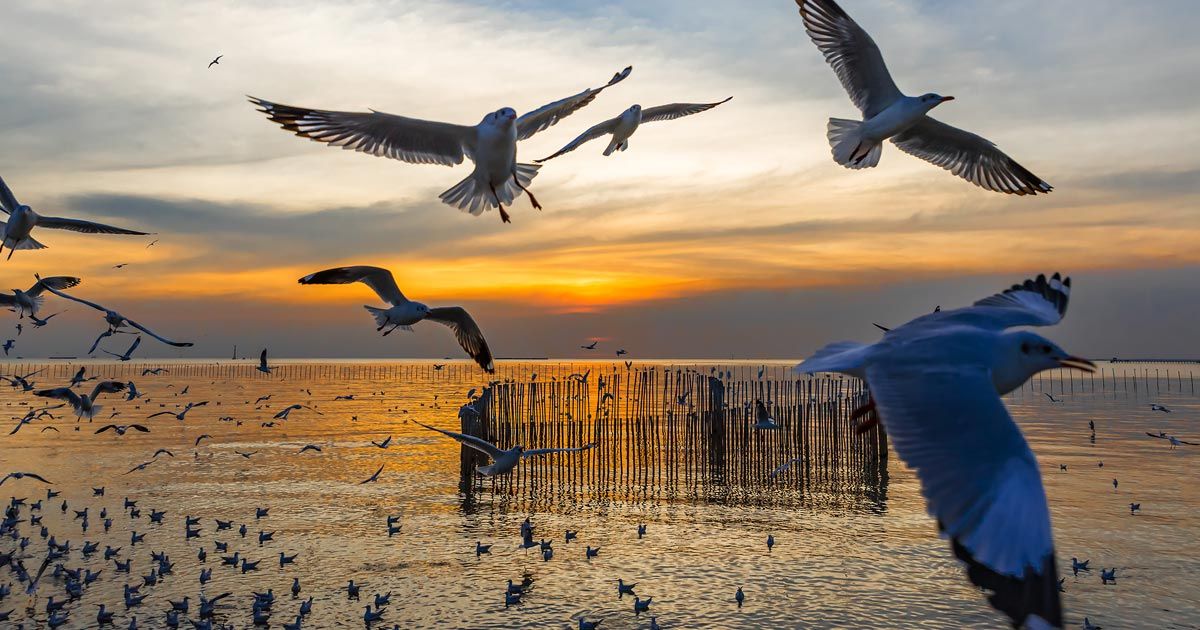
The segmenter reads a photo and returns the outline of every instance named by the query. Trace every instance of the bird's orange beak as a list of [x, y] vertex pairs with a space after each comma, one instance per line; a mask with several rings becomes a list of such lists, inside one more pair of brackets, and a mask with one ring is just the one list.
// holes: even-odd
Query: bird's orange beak
[[1069, 356], [1059, 360], [1060, 366], [1067, 368], [1080, 370], [1088, 372], [1096, 372], [1096, 366], [1092, 361], [1082, 358], [1073, 356]]

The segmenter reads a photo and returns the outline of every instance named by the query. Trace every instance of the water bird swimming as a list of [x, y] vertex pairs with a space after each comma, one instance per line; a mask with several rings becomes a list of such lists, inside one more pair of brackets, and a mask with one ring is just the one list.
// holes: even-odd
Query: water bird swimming
[[361, 282], [374, 290], [380, 299], [391, 305], [388, 309], [364, 306], [376, 321], [377, 329], [387, 335], [397, 329], [410, 330], [412, 325], [425, 320], [441, 324], [452, 330], [459, 344], [470, 357], [488, 373], [494, 373], [494, 363], [492, 354], [482, 332], [475, 321], [465, 309], [456, 306], [431, 308], [422, 303], [411, 301], [400, 291], [391, 272], [383, 268], [370, 266], [352, 266], [323, 270], [303, 277], [298, 282], [302, 284], [345, 284]]
[[480, 438], [435, 428], [420, 422], [415, 422], [420, 426], [442, 434], [455, 440], [468, 447], [485, 454], [494, 462], [489, 465], [475, 467], [476, 471], [485, 476], [492, 476], [510, 472], [524, 459], [532, 457], [551, 454], [581, 452], [594, 447], [594, 443], [580, 447], [570, 448], [554, 448], [532, 449], [527, 450], [521, 445], [517, 445], [505, 450], [501, 450], [495, 445]]
[[932, 109], [955, 98], [932, 93], [916, 97], [904, 95], [895, 84], [875, 42], [834, 0], [796, 0], [806, 31], [832, 68], [853, 102], [862, 111], [863, 121], [830, 118], [828, 125], [828, 138], [835, 162], [853, 170], [878, 166], [884, 140], [890, 139], [899, 149], [942, 168], [986, 190], [1019, 195], [1033, 195], [1052, 192], [1053, 187], [1016, 162], [983, 137], [938, 121], [927, 115]]
[[440, 195], [442, 202], [478, 216], [488, 209], [498, 208], [502, 222], [511, 222], [503, 204], [511, 204], [521, 192], [525, 192], [534, 208], [542, 208], [528, 188], [540, 165], [517, 163], [517, 143], [549, 127], [590, 103], [605, 89], [620, 82], [630, 74], [632, 68], [624, 68], [606, 84], [551, 103], [518, 117], [513, 109], [505, 107], [488, 114], [477, 125], [469, 126], [422, 120], [378, 112], [351, 112], [320, 110], [279, 104], [253, 97], [249, 101], [285, 130], [318, 142], [416, 164], [458, 165], [466, 158], [476, 163], [473, 172], [460, 182]]
[[901, 458], [917, 471], [930, 513], [950, 540], [954, 555], [967, 564], [969, 580], [990, 592], [989, 601], [1019, 626], [1033, 616], [1053, 626], [1063, 625], [1049, 511], [1036, 458], [997, 393], [1014, 390], [1039, 371], [1064, 367], [1092, 371], [1094, 363], [1071, 355], [1046, 338], [1029, 331], [1006, 332], [1011, 327], [1049, 325], [1060, 322], [1069, 298], [1070, 281], [1038, 277], [965, 307], [924, 315], [890, 332], [874, 345], [845, 342], [828, 345], [796, 368], [804, 373], [837, 372], [866, 379], [876, 410]]

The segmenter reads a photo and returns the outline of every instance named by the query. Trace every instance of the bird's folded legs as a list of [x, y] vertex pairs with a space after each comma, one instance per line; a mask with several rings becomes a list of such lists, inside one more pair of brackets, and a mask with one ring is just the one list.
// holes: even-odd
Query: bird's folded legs
[[852, 422], [865, 417], [863, 420], [855, 425], [855, 430], [857, 434], [862, 434], [868, 431], [872, 428], [878, 425], [879, 421], [874, 400], [872, 399], [865, 405], [858, 408], [851, 414], [850, 418]]

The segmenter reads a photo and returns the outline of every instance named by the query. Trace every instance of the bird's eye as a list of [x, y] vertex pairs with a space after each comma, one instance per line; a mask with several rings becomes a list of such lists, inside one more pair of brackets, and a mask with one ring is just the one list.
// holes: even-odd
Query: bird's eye
[[1030, 347], [1028, 343], [1022, 343], [1020, 348], [1022, 353], [1025, 354], [1029, 354], [1030, 350]]
[[1048, 354], [1051, 352], [1051, 348], [1047, 345], [1043, 345], [1041, 348], [1043, 354]]

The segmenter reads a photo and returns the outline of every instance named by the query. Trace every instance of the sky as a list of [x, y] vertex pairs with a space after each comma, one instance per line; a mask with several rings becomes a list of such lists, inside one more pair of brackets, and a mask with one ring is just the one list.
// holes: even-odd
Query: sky
[[[49, 249], [18, 252], [0, 272], [12, 288], [32, 285], [34, 273], [83, 277], [74, 294], [109, 306], [167, 336], [197, 342], [190, 350], [143, 342], [141, 357], [223, 357], [267, 347], [278, 357], [461, 357], [449, 331], [432, 323], [381, 340], [361, 305], [380, 302], [365, 286], [303, 287], [295, 280], [313, 271], [352, 263], [388, 267], [408, 297], [433, 305], [463, 305], [476, 317], [497, 357], [607, 356], [623, 347], [635, 358], [799, 358], [834, 339], [876, 339], [872, 322], [899, 324], [936, 306], [962, 306], [1036, 273], [1062, 271], [1075, 281], [1069, 316], [1049, 335], [1075, 353], [1091, 356], [1200, 357], [1194, 314], [1200, 310], [1200, 38], [1200, 7], [1188, 0], [1145, 3], [1044, 1], [842, 0], [843, 7], [874, 37], [902, 91], [954, 95], [934, 117], [981, 134], [1056, 187], [1050, 196], [1016, 197], [987, 192], [886, 145], [879, 168], [850, 172], [830, 160], [825, 121], [858, 114], [807, 35], [793, 0], [616, 0], [187, 2], [177, 3], [9, 0], [0, 52], [0, 172], [22, 202], [45, 214], [91, 219], [155, 233], [149, 237], [91, 235], [45, 230], [36, 235]], [[376, 110], [469, 125], [504, 105], [523, 112], [602, 83], [628, 64], [634, 73], [581, 111], [518, 146], [522, 161], [549, 155], [582, 131], [632, 105], [734, 100], [706, 113], [640, 128], [627, 152], [605, 158], [599, 141], [548, 163], [532, 184], [544, 211], [519, 199], [504, 226], [494, 211], [477, 218], [440, 203], [436, 195], [469, 174], [469, 166], [413, 165], [325, 147], [280, 131], [246, 101], [246, 95], [323, 109]], [[48, 327], [21, 333], [12, 356], [82, 355], [104, 326], [98, 313], [50, 297], [45, 313], [67, 310]], [[578, 348], [594, 338], [601, 341], [596, 355]], [[128, 341], [119, 338], [105, 347], [120, 353]]]

